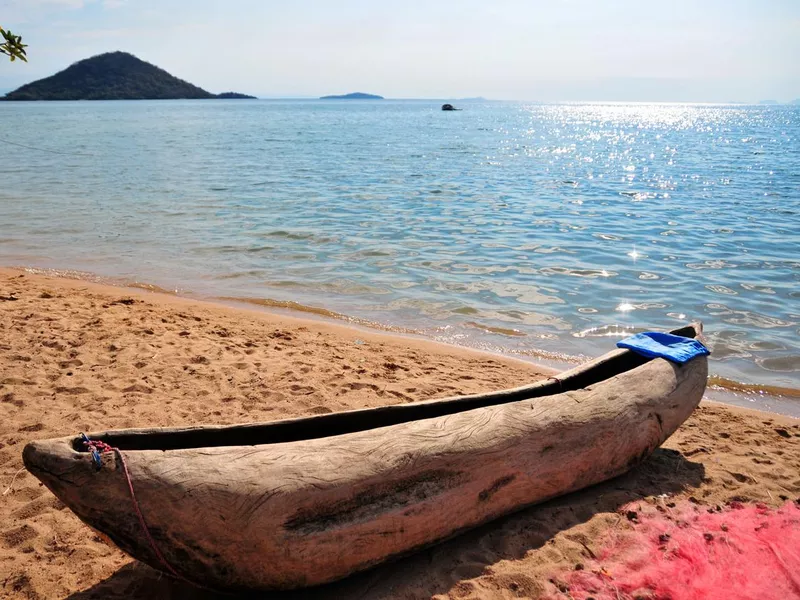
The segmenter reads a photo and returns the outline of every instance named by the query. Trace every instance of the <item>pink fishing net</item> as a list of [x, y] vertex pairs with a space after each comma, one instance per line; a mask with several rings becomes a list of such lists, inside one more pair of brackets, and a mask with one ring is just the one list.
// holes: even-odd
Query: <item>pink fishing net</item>
[[797, 503], [788, 502], [779, 509], [769, 509], [762, 505], [734, 503], [723, 508], [711, 508], [688, 503], [655, 506], [642, 502], [626, 506], [621, 513], [633, 522], [633, 529], [621, 526], [609, 534], [596, 558], [577, 570], [555, 580], [561, 592], [551, 597], [560, 599], [587, 600], [782, 600], [800, 599], [800, 508]]

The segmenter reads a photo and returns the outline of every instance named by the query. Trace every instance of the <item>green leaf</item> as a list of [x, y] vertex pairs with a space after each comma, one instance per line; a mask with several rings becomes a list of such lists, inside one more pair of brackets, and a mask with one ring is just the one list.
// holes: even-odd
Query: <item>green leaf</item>
[[28, 46], [22, 43], [22, 39], [21, 36], [15, 35], [11, 32], [0, 27], [0, 34], [5, 41], [0, 45], [0, 53], [9, 56], [11, 62], [13, 62], [17, 59], [27, 63], [26, 52], [25, 48]]

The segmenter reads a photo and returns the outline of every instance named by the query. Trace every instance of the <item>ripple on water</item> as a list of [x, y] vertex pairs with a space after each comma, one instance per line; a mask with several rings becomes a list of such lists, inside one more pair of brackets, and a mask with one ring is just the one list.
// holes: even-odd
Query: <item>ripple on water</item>
[[738, 292], [728, 287], [723, 285], [716, 284], [714, 285], [706, 285], [705, 287], [709, 290], [719, 294], [728, 295], [738, 295]]
[[609, 337], [617, 337], [622, 338], [646, 331], [646, 329], [632, 326], [623, 326], [615, 324], [589, 328], [581, 331], [573, 332], [571, 336], [578, 338]]
[[749, 347], [755, 351], [766, 351], [785, 350], [786, 346], [783, 344], [771, 341], [765, 340], [759, 340], [751, 343]]
[[787, 356], [781, 356], [773, 357], [757, 358], [756, 361], [761, 367], [770, 371], [781, 372], [800, 372], [800, 355], [791, 355]]
[[763, 285], [747, 283], [740, 283], [740, 286], [746, 290], [751, 291], [767, 294], [773, 295], [777, 292], [771, 287]]
[[524, 337], [527, 335], [518, 329], [497, 327], [484, 324], [472, 321], [468, 321], [464, 324], [471, 327], [482, 330], [486, 332], [511, 337]]
[[748, 325], [753, 327], [766, 329], [790, 327], [794, 325], [794, 322], [788, 321], [751, 311], [733, 309], [723, 304], [712, 303], [706, 305], [708, 313], [716, 317], [722, 317], [721, 320], [726, 323], [741, 325]]
[[728, 269], [733, 269], [739, 266], [735, 263], [723, 260], [707, 260], [702, 262], [686, 263], [685, 266], [690, 269], [699, 270], [711, 269], [715, 270]]
[[540, 273], [544, 275], [568, 275], [578, 277], [582, 277], [591, 279], [601, 277], [605, 278], [617, 276], [619, 274], [614, 271], [608, 271], [604, 269], [585, 269], [562, 267], [546, 267], [539, 270]]

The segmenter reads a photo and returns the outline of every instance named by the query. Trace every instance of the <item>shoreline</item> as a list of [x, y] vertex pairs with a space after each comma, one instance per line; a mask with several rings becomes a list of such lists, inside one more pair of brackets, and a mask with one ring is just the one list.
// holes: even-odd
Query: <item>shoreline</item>
[[[415, 338], [367, 331], [344, 325], [75, 280], [57, 279], [0, 268], [0, 465], [0, 562], [6, 575], [0, 579], [0, 596], [15, 599], [164, 598], [230, 599], [188, 588], [131, 559], [95, 535], [22, 467], [21, 450], [27, 441], [117, 428], [240, 423], [266, 421], [509, 388], [547, 377], [550, 372], [530, 362]], [[703, 400], [693, 415], [647, 461], [619, 478], [531, 507], [398, 561], [316, 590], [274, 595], [276, 599], [359, 597], [392, 600], [411, 598], [468, 598], [551, 597], [558, 592], [550, 582], [557, 573], [587, 560], [587, 550], [619, 525], [629, 502], [655, 503], [667, 496], [712, 507], [732, 502], [761, 502], [773, 508], [800, 496], [800, 420]]]
[[[411, 345], [429, 346], [441, 352], [464, 353], [477, 355], [492, 359], [500, 359], [532, 368], [542, 373], [558, 373], [558, 369], [521, 356], [510, 355], [479, 348], [458, 345], [426, 337], [420, 333], [380, 327], [364, 320], [341, 314], [341, 320], [322, 313], [339, 314], [328, 311], [300, 311], [289, 306], [285, 307], [261, 305], [260, 301], [248, 302], [241, 299], [195, 297], [146, 283], [120, 284], [111, 283], [98, 276], [96, 281], [80, 278], [74, 270], [75, 276], [52, 274], [43, 269], [20, 267], [0, 267], [0, 278], [24, 274], [28, 277], [58, 282], [73, 290], [84, 288], [101, 293], [123, 293], [142, 300], [188, 307], [196, 307], [262, 317], [269, 320], [286, 321], [298, 327], [313, 325], [351, 335], [358, 333], [364, 337], [407, 342]], [[574, 367], [577, 363], [566, 362], [562, 364]]]
[[[452, 348], [524, 362], [555, 373], [575, 366], [593, 358], [592, 356], [575, 356], [550, 352], [542, 350], [515, 352], [499, 346], [484, 348], [440, 340], [415, 329], [387, 325], [321, 308], [304, 305], [296, 302], [265, 299], [216, 296], [208, 297], [196, 294], [190, 290], [178, 288], [172, 290], [150, 283], [103, 276], [94, 273], [75, 270], [17, 266], [5, 267], [0, 266], [0, 277], [5, 273], [20, 273], [66, 281], [72, 281], [104, 287], [128, 290], [132, 293], [147, 294], [179, 299], [238, 310], [289, 318], [294, 320], [328, 324], [369, 333], [377, 333], [402, 339], [413, 339]], [[800, 418], [800, 389], [748, 383], [710, 374], [705, 397], [724, 404], [786, 416]]]

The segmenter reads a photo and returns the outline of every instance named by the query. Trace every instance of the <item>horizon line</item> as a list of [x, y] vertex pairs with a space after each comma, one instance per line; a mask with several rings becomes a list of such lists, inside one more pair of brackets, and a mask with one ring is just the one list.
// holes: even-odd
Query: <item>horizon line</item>
[[724, 101], [702, 100], [636, 100], [614, 99], [593, 100], [583, 99], [557, 99], [553, 100], [489, 98], [480, 96], [462, 97], [415, 97], [409, 96], [356, 99], [326, 98], [322, 96], [306, 95], [261, 95], [253, 93], [257, 100], [318, 100], [344, 102], [378, 102], [382, 100], [397, 101], [437, 101], [486, 102], [518, 102], [538, 104], [658, 104], [690, 104], [723, 105], [775, 106], [800, 104], [800, 98], [784, 101], [769, 99], [754, 101], [728, 100]]

